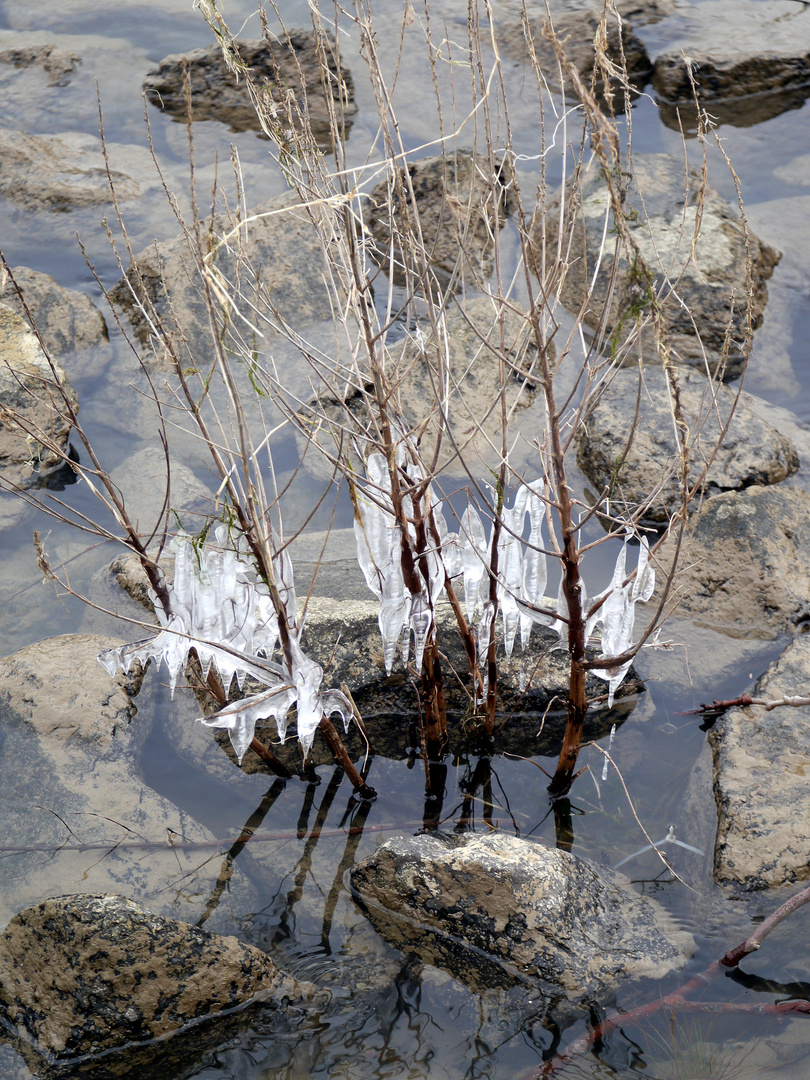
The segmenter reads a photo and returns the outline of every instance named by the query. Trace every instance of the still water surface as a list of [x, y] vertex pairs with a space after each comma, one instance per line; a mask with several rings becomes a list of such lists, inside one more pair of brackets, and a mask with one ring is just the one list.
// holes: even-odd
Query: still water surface
[[[258, 1020], [250, 1032], [187, 1067], [182, 1077], [252, 1080], [301, 1077], [522, 1078], [537, 1068], [559, 1038], [540, 1023], [536, 995], [524, 989], [473, 992], [450, 975], [391, 949], [375, 934], [345, 888], [346, 870], [390, 834], [418, 830], [427, 812], [449, 830], [500, 828], [553, 845], [557, 838], [537, 763], [462, 754], [448, 760], [440, 799], [425, 807], [425, 776], [419, 760], [374, 759], [368, 778], [381, 794], [372, 805], [358, 803], [340, 772], [321, 767], [316, 785], [220, 771], [181, 756], [171, 734], [177, 711], [153, 676], [139, 704], [140, 719], [153, 725], [141, 765], [143, 779], [228, 843], [249, 821], [258, 834], [237, 859], [258, 900], [231, 931], [268, 950], [282, 969], [330, 988], [331, 1004], [296, 1031], [282, 1037]], [[613, 751], [646, 829], [658, 841], [674, 823], [678, 837], [705, 852], [704, 859], [674, 847], [670, 856], [691, 889], [672, 879], [648, 851], [623, 868], [694, 934], [699, 949], [686, 974], [699, 970], [751, 931], [752, 910], [717, 895], [710, 882], [714, 821], [708, 748], [697, 720], [682, 713], [702, 700], [738, 693], [777, 656], [782, 642], [709, 642], [729, 658], [713, 685], [702, 684], [700, 656], [675, 636], [675, 649], [642, 657], [638, 666], [649, 687], [619, 732]], [[54, 89], [21, 80], [3, 83], [6, 123], [34, 132], [99, 130], [94, 82], [97, 78], [112, 153], [142, 168], [143, 196], [124, 210], [134, 250], [178, 232], [148, 161], [140, 86], [144, 72], [164, 55], [210, 44], [209, 29], [187, 3], [143, 5], [6, 1], [0, 5], [0, 48], [53, 39], [86, 59], [68, 84]], [[753, 229], [783, 251], [745, 385], [750, 392], [809, 421], [810, 280], [804, 255], [810, 236], [805, 150], [810, 146], [810, 105], [749, 128], [722, 127], [725, 148], [739, 172]], [[809, 1076], [810, 1025], [800, 1020], [756, 1027], [731, 1016], [670, 1018], [613, 1035], [597, 1056], [587, 1055], [568, 1067], [564, 1075], [665, 1077], [754, 1075]], [[4, 528], [0, 583], [4, 612], [0, 648], [6, 654], [42, 637], [85, 630], [128, 636], [128, 631], [41, 586], [29, 542], [36, 518], [26, 513]], [[33, 215], [6, 201], [2, 206], [2, 246], [8, 261], [51, 273], [61, 285], [99, 295], [74, 238], [78, 231], [103, 282], [111, 286], [120, 274], [102, 234], [99, 209]], [[110, 347], [66, 360], [88, 431], [111, 471], [154, 440], [154, 423], [135, 395], [122, 407], [122, 389], [140, 378], [132, 355], [114, 335]], [[573, 790], [572, 851], [614, 865], [645, 844], [616, 773], [600, 782], [602, 757], [593, 751], [583, 759], [591, 768]], [[745, 965], [751, 985], [724, 979], [714, 995], [731, 1002], [778, 1001], [807, 977], [806, 937], [796, 919]], [[236, 144], [250, 201], [259, 202], [285, 190], [262, 141], [250, 133], [233, 135], [214, 122], [195, 125], [198, 182], [203, 191]], [[406, 144], [416, 146], [430, 136], [429, 82], [419, 56], [407, 53], [400, 73], [401, 119]], [[113, 553], [57, 526], [47, 526], [53, 559], [68, 564], [75, 587], [89, 591]], [[150, 109], [151, 138], [167, 180], [184, 204], [189, 179], [184, 128]], [[661, 124], [652, 101], [642, 96], [632, 112], [636, 152], [682, 151], [678, 134]], [[374, 134], [373, 109], [356, 60], [354, 66], [360, 112], [350, 135], [350, 153], [359, 160]], [[628, 1008], [673, 989], [668, 985], [624, 987], [602, 1006]], [[518, 105], [518, 140], [530, 157], [538, 138], [530, 93]], [[248, 36], [259, 32], [250, 0], [233, 0], [225, 15]], [[292, 468], [298, 453], [289, 440], [275, 447], [278, 469]], [[398, 26], [399, 6], [385, 0], [376, 7], [381, 26]], [[61, 494], [79, 510], [92, 508], [89, 492], [74, 486]], [[464, 10], [447, 4], [448, 28], [464, 38]], [[180, 442], [177, 452], [202, 480], [207, 478], [191, 447]], [[305, 4], [285, 5], [287, 25], [307, 25]], [[711, 181], [733, 200], [731, 181], [718, 166]], [[380, 48], [392, 59], [399, 41], [382, 35]], [[339, 507], [337, 526], [349, 525], [349, 508]], [[581, 1020], [562, 1039], [581, 1033]]]

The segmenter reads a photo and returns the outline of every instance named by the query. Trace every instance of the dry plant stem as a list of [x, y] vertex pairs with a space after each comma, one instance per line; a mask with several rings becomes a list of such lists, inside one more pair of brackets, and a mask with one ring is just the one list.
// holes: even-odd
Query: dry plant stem
[[581, 601], [582, 588], [581, 584], [576, 530], [573, 519], [573, 506], [567, 479], [552, 377], [546, 356], [541, 356], [543, 388], [549, 422], [552, 461], [557, 497], [557, 506], [563, 542], [562, 557], [563, 588], [568, 607], [568, 649], [570, 661], [569, 678], [568, 720], [556, 770], [548, 789], [551, 799], [564, 797], [570, 789], [581, 744], [585, 715], [587, 711], [585, 660], [586, 656], [585, 619]]
[[724, 955], [718, 963], [724, 967], [729, 968], [736, 967], [746, 955], [760, 948], [763, 941], [774, 928], [795, 911], [810, 902], [810, 885], [788, 900], [762, 922], [751, 936], [739, 945]]

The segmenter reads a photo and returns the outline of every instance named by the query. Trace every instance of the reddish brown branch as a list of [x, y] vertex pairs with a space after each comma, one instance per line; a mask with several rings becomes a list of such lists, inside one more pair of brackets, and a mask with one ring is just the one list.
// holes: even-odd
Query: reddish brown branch
[[795, 696], [772, 699], [756, 698], [746, 692], [736, 698], [721, 700], [713, 700], [711, 704], [702, 703], [697, 709], [687, 711], [681, 715], [712, 715], [716, 718], [722, 715], [729, 709], [754, 705], [762, 707], [766, 711], [771, 711], [779, 707], [801, 707], [810, 705], [810, 697]]

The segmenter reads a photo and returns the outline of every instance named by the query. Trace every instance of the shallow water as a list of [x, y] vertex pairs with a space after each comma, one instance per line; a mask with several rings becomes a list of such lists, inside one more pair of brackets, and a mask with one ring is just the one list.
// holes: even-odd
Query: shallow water
[[[420, 760], [373, 759], [368, 778], [380, 793], [373, 805], [358, 803], [340, 772], [322, 766], [315, 785], [244, 774], [229, 765], [209, 735], [192, 756], [175, 730], [190, 710], [170, 701], [154, 675], [139, 701], [138, 722], [152, 725], [140, 766], [143, 780], [209, 828], [226, 850], [248, 821], [257, 833], [236, 857], [256, 903], [227, 929], [268, 950], [281, 967], [331, 989], [329, 1007], [283, 1038], [259, 1014], [249, 1032], [164, 1077], [253, 1080], [310, 1076], [387, 1078], [528, 1077], [556, 1047], [557, 1034], [539, 1023], [540, 1006], [532, 989], [472, 991], [452, 976], [394, 951], [376, 935], [345, 887], [347, 868], [392, 833], [418, 830], [426, 816], [438, 817], [443, 829], [503, 829], [553, 845], [561, 827], [548, 812], [541, 755], [530, 761], [462, 755], [448, 760], [440, 799], [425, 804], [425, 777]], [[707, 631], [686, 641], [674, 623], [671, 650], [644, 654], [637, 663], [648, 687], [621, 728], [612, 750], [643, 825], [656, 841], [674, 824], [679, 838], [706, 853], [702, 858], [673, 846], [668, 854], [690, 888], [670, 877], [648, 850], [622, 868], [694, 934], [699, 949], [682, 978], [701, 970], [751, 931], [752, 921], [784, 899], [780, 894], [747, 904], [727, 902], [710, 885], [714, 822], [709, 751], [697, 719], [682, 714], [703, 700], [738, 693], [779, 653], [781, 641], [731, 642]], [[0, 83], [8, 123], [33, 132], [99, 130], [94, 80], [98, 79], [107, 136], [120, 160], [137, 167], [143, 196], [122, 207], [135, 251], [178, 230], [149, 162], [140, 88], [143, 73], [166, 54], [210, 44], [210, 31], [185, 2], [139, 5], [52, 1], [31, 7], [8, 0], [0, 5], [0, 49], [53, 39], [86, 59], [65, 87], [52, 88], [27, 71]], [[769, 304], [746, 378], [747, 390], [810, 421], [810, 287], [805, 254], [810, 244], [810, 194], [805, 150], [810, 143], [810, 106], [805, 105], [750, 128], [723, 127], [719, 133], [739, 175], [752, 228], [784, 253], [769, 286]], [[719, 1075], [810, 1076], [810, 1028], [801, 1019], [753, 1027], [741, 1014], [660, 1019], [607, 1036], [604, 1046], [566, 1065], [562, 1075], [675, 1077]], [[128, 628], [42, 586], [30, 543], [31, 529], [50, 530], [46, 544], [55, 564], [67, 564], [74, 589], [93, 595], [113, 552], [2, 499], [0, 511], [9, 514], [2, 539], [0, 652], [5, 655], [43, 637], [86, 630], [133, 637]], [[132, 393], [121, 410], [121, 389], [143, 380], [132, 354], [115, 335], [109, 347], [65, 359], [88, 431], [111, 471], [157, 439], [147, 402]], [[2, 202], [2, 248], [9, 262], [40, 270], [104, 303], [74, 239], [78, 231], [105, 286], [120, 276], [101, 229], [101, 208], [35, 216]], [[592, 768], [575, 787], [569, 841], [574, 852], [614, 865], [646, 844], [616, 772], [601, 782], [602, 756], [589, 750], [582, 760]], [[726, 977], [711, 988], [712, 999], [740, 1004], [784, 1000], [808, 976], [801, 916], [782, 927], [744, 968], [755, 977], [748, 986]], [[194, 130], [199, 188], [204, 192], [227, 162], [231, 142], [238, 147], [249, 202], [260, 202], [284, 190], [282, 178], [268, 163], [266, 144], [250, 133], [233, 134], [217, 123], [202, 123]], [[432, 137], [429, 81], [416, 50], [406, 50], [400, 77], [402, 135], [410, 148]], [[187, 210], [188, 161], [185, 127], [149, 109], [153, 145], [168, 182]], [[679, 135], [662, 125], [651, 100], [641, 97], [631, 114], [636, 152], [681, 151]], [[355, 70], [360, 111], [350, 134], [350, 156], [358, 161], [375, 131], [370, 93]], [[518, 94], [515, 120], [519, 148], [530, 158], [538, 145], [534, 99]], [[680, 976], [661, 986], [625, 986], [603, 1008], [630, 1008], [674, 988]], [[193, 442], [177, 434], [175, 452], [204, 486], [212, 485]], [[465, 37], [466, 5], [447, 3], [448, 36]], [[58, 494], [80, 511], [92, 510], [93, 496], [80, 484]], [[293, 469], [298, 454], [291, 440], [279, 440], [274, 452], [279, 470]], [[231, 0], [225, 13], [233, 27], [252, 16], [251, 0]], [[712, 183], [733, 201], [733, 184], [713, 155]], [[28, 1075], [9, 1050], [0, 1048], [0, 1075]], [[305, 3], [285, 5], [288, 26], [307, 24]], [[708, 687], [700, 676], [706, 649], [713, 652], [715, 679]], [[399, 8], [386, 0], [377, 6], [381, 24]], [[583, 1032], [582, 1019], [561, 1035], [563, 1043]], [[396, 34], [380, 46], [390, 59], [399, 45]], [[310, 527], [326, 528], [330, 507], [324, 507]], [[303, 504], [312, 499], [315, 480], [295, 496]], [[340, 505], [335, 525], [350, 524], [349, 508]], [[510, 75], [518, 89], [525, 77], [517, 66]], [[689, 140], [690, 159], [701, 149]], [[795, 482], [807, 485], [804, 466]]]

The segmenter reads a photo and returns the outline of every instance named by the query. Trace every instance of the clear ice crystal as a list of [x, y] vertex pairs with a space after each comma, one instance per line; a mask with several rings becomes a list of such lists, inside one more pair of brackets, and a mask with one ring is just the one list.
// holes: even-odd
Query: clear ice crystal
[[[636, 574], [632, 582], [625, 584], [627, 551], [632, 534], [628, 535], [618, 555], [610, 587], [602, 594], [605, 598], [599, 610], [588, 625], [602, 623], [601, 655], [607, 659], [620, 656], [632, 648], [633, 643], [636, 602], [648, 602], [655, 590], [655, 573], [649, 562], [649, 547], [646, 537], [641, 538]], [[612, 707], [615, 692], [629, 670], [632, 660], [619, 665], [606, 664], [605, 668], [594, 668], [594, 674], [608, 683], [608, 708]]]
[[300, 647], [292, 563], [286, 550], [273, 557], [277, 585], [290, 629], [290, 665], [285, 658], [281, 665], [270, 660], [279, 636], [278, 618], [267, 586], [257, 579], [238, 541], [234, 543], [225, 525], [216, 529], [216, 543], [196, 544], [183, 532], [173, 538], [170, 545], [175, 561], [174, 579], [168, 590], [168, 611], [150, 590], [150, 595], [160, 627], [157, 634], [145, 640], [102, 651], [97, 659], [112, 677], [119, 669], [127, 673], [135, 662], [145, 665], [150, 659], [167, 667], [172, 695], [193, 649], [197, 653], [204, 679], [214, 667], [226, 692], [235, 678], [241, 691], [248, 676], [267, 688], [200, 719], [206, 726], [226, 729], [240, 763], [255, 734], [256, 723], [262, 719], [274, 719], [280, 741], [285, 741], [289, 710], [296, 705], [298, 738], [307, 755], [322, 717], [337, 711], [346, 725], [353, 714], [348, 699], [337, 690], [322, 691], [323, 670], [305, 655]]

